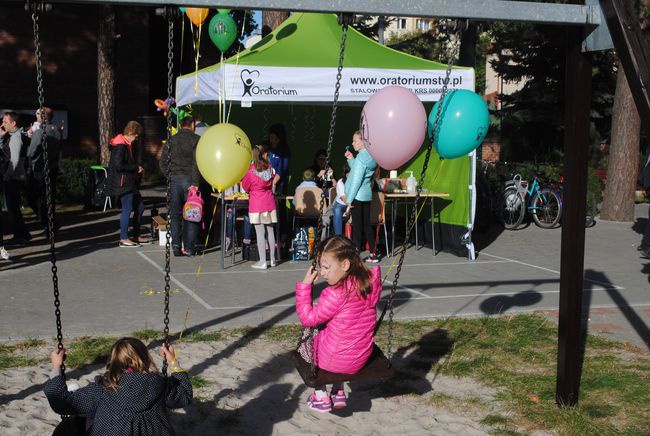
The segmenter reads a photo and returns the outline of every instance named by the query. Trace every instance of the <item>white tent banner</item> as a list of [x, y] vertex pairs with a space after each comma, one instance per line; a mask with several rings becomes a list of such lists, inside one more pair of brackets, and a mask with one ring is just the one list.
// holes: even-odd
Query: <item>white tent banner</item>
[[[260, 102], [329, 102], [333, 100], [336, 78], [336, 68], [280, 67], [239, 65], [225, 64], [225, 87], [223, 67], [212, 71], [206, 71], [177, 78], [176, 94], [177, 106], [198, 102], [212, 102], [222, 100], [224, 92], [227, 101]], [[417, 70], [354, 68], [343, 68], [339, 101], [348, 102], [366, 102], [374, 93], [387, 86], [398, 85], [411, 90], [424, 102], [437, 101], [441, 94], [446, 75], [446, 70]], [[474, 91], [474, 70], [469, 68], [451, 70], [448, 90], [465, 89]]]

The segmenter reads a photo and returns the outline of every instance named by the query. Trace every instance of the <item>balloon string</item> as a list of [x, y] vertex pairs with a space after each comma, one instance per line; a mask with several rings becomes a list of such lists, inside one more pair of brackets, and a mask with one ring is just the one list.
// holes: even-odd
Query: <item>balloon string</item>
[[[195, 280], [192, 288], [192, 292], [195, 296], [197, 287], [202, 271], [202, 267], [204, 263], [206, 250], [204, 249], [201, 255], [201, 260], [199, 264], [195, 273]], [[189, 318], [192, 296], [188, 294], [185, 313], [184, 318], [183, 327], [179, 335], [179, 339], [182, 339], [184, 332], [187, 328], [187, 323]], [[214, 219], [212, 219], [209, 226], [204, 245], [204, 248], [207, 247], [212, 230]], [[218, 200], [215, 202], [212, 214], [213, 218], [216, 214]], [[212, 189], [218, 193], [220, 191]]]
[[[238, 74], [238, 70], [240, 55], [241, 48], [242, 44], [238, 42], [235, 66], [235, 73], [233, 76], [231, 90], [231, 94], [234, 94], [235, 80]], [[243, 39], [244, 29], [245, 31], [246, 17], [247, 11], [245, 9], [242, 24], [242, 28], [239, 40]], [[229, 103], [228, 108], [227, 116], [225, 122], [229, 122], [229, 119], [232, 107], [232, 98]], [[225, 65], [222, 66], [225, 68]]]
[[226, 122], [223, 118], [223, 109], [225, 106], [225, 97], [223, 93], [224, 86], [223, 85], [225, 78], [225, 68], [223, 52], [221, 52], [221, 61], [220, 61], [222, 73], [219, 77], [218, 82], [218, 113], [219, 123]]
[[180, 55], [179, 72], [179, 76], [182, 75], [183, 57], [184, 38], [185, 30], [185, 22], [184, 18], [185, 18], [184, 14], [182, 15], [181, 16], [181, 40]]
[[198, 27], [198, 32], [196, 36], [196, 43], [194, 44], [195, 52], [195, 84], [194, 86], [195, 96], [198, 96], [198, 86], [199, 88], [198, 79], [199, 60], [200, 56], [200, 39], [201, 35], [202, 23], [200, 23]]

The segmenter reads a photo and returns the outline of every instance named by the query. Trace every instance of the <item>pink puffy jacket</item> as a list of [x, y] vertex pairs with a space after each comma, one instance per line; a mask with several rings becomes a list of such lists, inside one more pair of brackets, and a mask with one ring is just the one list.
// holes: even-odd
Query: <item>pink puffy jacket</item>
[[[255, 166], [251, 165], [242, 180], [242, 186], [249, 194], [249, 212], [255, 213], [260, 212], [269, 212], [276, 209], [274, 195], [272, 191], [273, 177], [266, 181], [254, 173]], [[272, 175], [276, 176], [274, 171], [271, 167]]]
[[371, 293], [364, 299], [353, 290], [347, 291], [345, 285], [327, 287], [321, 294], [316, 305], [312, 307], [312, 285], [300, 282], [296, 283], [296, 310], [301, 323], [306, 327], [315, 327], [326, 324], [315, 337], [314, 344], [317, 366], [331, 372], [350, 374], [356, 373], [364, 366], [371, 354], [373, 342], [373, 332], [376, 320], [376, 306], [380, 297], [382, 286], [380, 266], [371, 269]]

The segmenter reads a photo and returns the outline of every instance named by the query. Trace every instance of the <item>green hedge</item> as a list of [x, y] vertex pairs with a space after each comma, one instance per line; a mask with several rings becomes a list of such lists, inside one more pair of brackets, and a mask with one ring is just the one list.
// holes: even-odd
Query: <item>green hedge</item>
[[57, 202], [68, 203], [83, 203], [86, 189], [89, 168], [96, 163], [93, 159], [60, 159], [60, 173], [57, 178]]

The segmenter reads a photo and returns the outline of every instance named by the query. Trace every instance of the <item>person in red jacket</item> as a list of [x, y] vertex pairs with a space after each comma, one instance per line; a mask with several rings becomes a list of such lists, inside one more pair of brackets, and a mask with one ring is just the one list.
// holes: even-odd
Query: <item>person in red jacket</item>
[[[348, 374], [354, 374], [363, 368], [372, 353], [376, 315], [376, 308], [382, 289], [382, 279], [379, 265], [369, 271], [364, 265], [354, 244], [349, 239], [337, 235], [324, 240], [320, 245], [316, 255], [321, 275], [329, 286], [321, 293], [317, 304], [313, 306], [312, 287], [320, 272], [310, 266], [302, 282], [296, 283], [296, 310], [301, 323], [305, 327], [320, 327], [313, 339], [314, 360], [315, 366], [330, 372]], [[341, 408], [346, 406], [346, 397], [343, 383], [332, 385], [331, 394], [327, 393], [326, 386], [319, 387], [310, 395], [307, 404], [311, 410], [321, 413], [328, 412], [333, 408]]]

